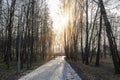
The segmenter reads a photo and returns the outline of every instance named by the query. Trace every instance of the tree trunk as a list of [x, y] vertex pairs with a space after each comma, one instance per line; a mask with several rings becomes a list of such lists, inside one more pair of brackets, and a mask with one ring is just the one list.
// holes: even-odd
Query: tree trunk
[[10, 14], [10, 16], [7, 27], [8, 35], [7, 39], [7, 43], [6, 56], [6, 64], [8, 69], [9, 67], [9, 62], [11, 59], [11, 55], [12, 47], [11, 49], [12, 45], [11, 47], [12, 43], [12, 29], [14, 17], [14, 12], [16, 1], [17, 0], [12, 0], [10, 10], [9, 16]]
[[108, 19], [106, 11], [102, 0], [99, 0], [99, 2], [101, 9], [101, 13], [103, 17], [105, 23], [107, 35], [110, 47], [110, 49], [112, 57], [115, 70], [116, 75], [117, 74], [120, 74], [120, 59], [118, 53], [117, 47], [114, 36], [113, 37], [113, 32], [112, 32], [110, 23]]
[[106, 49], [106, 32], [104, 28], [104, 44], [103, 48], [104, 54], [104, 58], [107, 58]]
[[88, 57], [89, 57], [88, 44], [89, 33], [88, 28], [88, 0], [86, 0], [86, 35], [85, 48], [85, 64], [88, 65], [89, 64]]
[[99, 66], [100, 55], [101, 51], [100, 49], [101, 47], [101, 42], [100, 44], [101, 39], [101, 35], [102, 27], [102, 15], [100, 13], [100, 25], [98, 37], [98, 47], [96, 59], [96, 66]]

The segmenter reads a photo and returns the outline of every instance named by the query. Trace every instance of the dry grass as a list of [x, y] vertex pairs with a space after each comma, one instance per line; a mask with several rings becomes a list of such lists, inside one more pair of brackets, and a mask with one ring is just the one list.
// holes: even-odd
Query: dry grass
[[112, 59], [110, 57], [106, 59], [102, 59], [100, 62], [100, 66], [99, 67], [95, 67], [94, 63], [95, 65], [95, 61], [93, 59], [93, 61], [90, 65], [86, 65], [82, 64], [82, 62], [81, 61], [77, 62], [70, 62], [68, 61], [78, 74], [82, 79], [83, 80], [120, 80], [120, 75], [118, 75], [114, 74], [114, 68], [112, 63]]
[[24, 67], [21, 71], [20, 74], [17, 74], [17, 70], [16, 63], [15, 62], [11, 64], [10, 68], [8, 70], [6, 67], [5, 62], [4, 64], [2, 60], [0, 60], [1, 64], [0, 62], [0, 80], [18, 80], [19, 77], [20, 79], [20, 77], [29, 73], [35, 69], [46, 63], [46, 62], [38, 60], [34, 63], [33, 63], [31, 68], [29, 70], [27, 69], [27, 65], [24, 65]]

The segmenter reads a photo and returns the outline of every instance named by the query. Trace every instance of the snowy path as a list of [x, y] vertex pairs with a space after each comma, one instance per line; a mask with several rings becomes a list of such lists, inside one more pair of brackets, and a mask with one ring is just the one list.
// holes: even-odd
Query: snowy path
[[64, 59], [64, 57], [58, 57], [54, 60], [52, 60], [44, 65], [38, 68], [32, 72], [28, 74], [27, 75], [20, 78], [19, 80], [81, 80], [81, 79], [70, 66]]

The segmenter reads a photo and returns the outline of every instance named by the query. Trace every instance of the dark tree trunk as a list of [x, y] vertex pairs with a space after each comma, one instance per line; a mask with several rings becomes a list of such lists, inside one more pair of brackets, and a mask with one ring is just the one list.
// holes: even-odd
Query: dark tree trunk
[[118, 53], [117, 46], [115, 41], [115, 37], [113, 36], [113, 32], [112, 32], [110, 23], [108, 19], [106, 11], [102, 0], [99, 0], [99, 2], [101, 9], [101, 13], [103, 17], [105, 23], [107, 35], [110, 47], [110, 49], [112, 57], [115, 70], [115, 73], [120, 74], [120, 59]]
[[11, 47], [12, 43], [12, 29], [14, 17], [14, 10], [15, 8], [16, 0], [12, 0], [10, 10], [9, 16], [10, 14], [10, 16], [7, 27], [8, 35], [7, 39], [7, 43], [6, 56], [6, 63], [8, 69], [9, 67], [9, 63], [12, 58], [11, 57], [12, 45]]
[[107, 58], [106, 49], [106, 32], [104, 28], [104, 43], [103, 47], [104, 53], [104, 58]]
[[82, 20], [80, 24], [81, 24], [81, 51], [82, 63], [84, 63], [84, 59], [83, 46], [83, 29]]
[[88, 26], [88, 0], [86, 0], [86, 35], [85, 48], [85, 64], [88, 65], [89, 63], [88, 57], [89, 59], [89, 57], [88, 44], [89, 33]]
[[100, 25], [98, 37], [98, 46], [96, 58], [96, 66], [99, 66], [100, 55], [101, 51], [100, 49], [101, 47], [101, 42], [100, 44], [101, 39], [101, 35], [102, 27], [102, 15], [100, 13]]

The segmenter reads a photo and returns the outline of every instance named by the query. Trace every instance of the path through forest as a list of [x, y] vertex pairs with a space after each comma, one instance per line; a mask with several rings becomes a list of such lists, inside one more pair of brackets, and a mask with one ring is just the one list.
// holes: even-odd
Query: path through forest
[[18, 80], [81, 80], [81, 79], [77, 74], [71, 67], [64, 59], [64, 56], [60, 57], [58, 57], [54, 60], [52, 60], [44, 65], [38, 68], [25, 76], [22, 77]]

